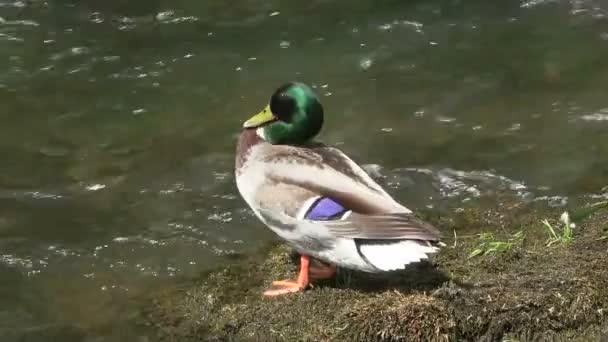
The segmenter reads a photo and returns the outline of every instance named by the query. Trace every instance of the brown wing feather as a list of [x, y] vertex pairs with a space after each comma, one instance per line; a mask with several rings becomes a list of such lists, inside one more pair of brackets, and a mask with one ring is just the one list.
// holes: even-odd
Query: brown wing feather
[[[267, 176], [268, 181], [300, 187], [318, 195], [331, 197], [353, 212], [346, 220], [316, 222], [328, 228], [333, 235], [345, 238], [368, 239], [411, 239], [435, 241], [440, 240], [440, 233], [435, 227], [418, 219], [409, 210], [398, 203], [389, 195], [354, 162], [338, 149], [318, 144], [314, 146], [302, 147], [279, 145], [271, 145], [262, 160], [269, 163], [278, 163], [288, 161], [293, 165], [293, 173], [286, 172], [271, 168]], [[313, 177], [303, 177], [297, 172], [302, 172], [307, 167], [314, 167], [322, 174], [329, 169], [334, 171], [330, 174], [342, 179], [346, 178], [352, 181], [352, 186], [339, 186], [346, 183], [338, 181], [332, 182]]]
[[438, 241], [441, 236], [440, 232], [433, 226], [417, 218], [412, 214], [405, 214], [363, 215], [353, 213], [347, 219], [339, 221], [330, 221], [323, 224], [337, 237], [362, 239], [414, 239], [421, 240]]
[[[287, 163], [292, 166], [293, 171], [287, 172], [271, 166], [265, 177], [271, 181], [299, 186], [312, 191], [322, 196], [331, 197], [350, 209], [361, 214], [376, 214], [394, 212], [409, 212], [409, 210], [398, 203], [389, 195], [362, 169], [339, 149], [317, 143], [306, 147], [282, 145], [267, 145], [264, 152], [258, 157], [260, 161], [271, 164]], [[330, 170], [336, 181], [330, 178], [323, 178]], [[349, 179], [352, 185], [346, 186], [340, 180]], [[310, 177], [301, 177], [309, 169], [312, 173]]]
[[344, 191], [340, 191], [326, 187], [323, 187], [311, 182], [301, 182], [287, 178], [275, 177], [274, 180], [283, 183], [298, 186], [309, 190], [321, 196], [332, 198], [350, 210], [357, 213], [370, 215], [377, 214], [382, 214], [387, 212], [385, 206], [381, 203], [373, 202], [366, 198], [355, 193]]

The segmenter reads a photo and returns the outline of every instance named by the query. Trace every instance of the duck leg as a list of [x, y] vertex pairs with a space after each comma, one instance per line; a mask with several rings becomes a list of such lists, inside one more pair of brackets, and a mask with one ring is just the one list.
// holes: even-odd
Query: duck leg
[[336, 273], [336, 269], [337, 269], [335, 265], [328, 264], [316, 259], [312, 259], [309, 269], [309, 277], [316, 280], [327, 279], [332, 278]]
[[305, 255], [301, 255], [300, 260], [300, 268], [297, 280], [295, 281], [275, 281], [272, 283], [273, 287], [263, 292], [265, 296], [275, 296], [298, 292], [303, 291], [309, 284], [309, 273], [310, 257]]

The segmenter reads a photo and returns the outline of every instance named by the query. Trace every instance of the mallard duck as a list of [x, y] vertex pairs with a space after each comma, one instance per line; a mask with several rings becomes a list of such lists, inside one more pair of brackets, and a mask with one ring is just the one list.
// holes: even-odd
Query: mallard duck
[[276, 281], [263, 295], [273, 296], [303, 291], [309, 284], [311, 279], [331, 278], [336, 272], [336, 266], [367, 272], [382, 272], [404, 269], [408, 264], [422, 260], [436, 252], [441, 244], [439, 231], [431, 225], [416, 218], [412, 211], [396, 201], [359, 166], [340, 150], [313, 140], [321, 130], [324, 120], [324, 110], [314, 91], [304, 83], [290, 82], [279, 87], [270, 98], [270, 103], [260, 112], [244, 122], [238, 141], [235, 166], [236, 184], [242, 197], [260, 220], [295, 249], [300, 256], [300, 269], [296, 281]]

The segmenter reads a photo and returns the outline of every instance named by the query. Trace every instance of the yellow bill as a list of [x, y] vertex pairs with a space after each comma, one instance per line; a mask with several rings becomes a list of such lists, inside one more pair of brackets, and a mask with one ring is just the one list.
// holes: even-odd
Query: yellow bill
[[262, 111], [252, 117], [243, 124], [243, 127], [248, 128], [252, 128], [257, 127], [265, 123], [275, 120], [276, 118], [271, 111], [269, 105], [267, 105]]

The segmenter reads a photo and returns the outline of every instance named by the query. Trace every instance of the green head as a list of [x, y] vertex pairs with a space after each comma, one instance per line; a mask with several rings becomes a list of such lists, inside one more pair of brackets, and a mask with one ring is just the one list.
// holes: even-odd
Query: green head
[[323, 109], [316, 95], [311, 88], [304, 84], [295, 82], [290, 82], [279, 87], [271, 97], [269, 105], [264, 108], [261, 112], [255, 115], [244, 123], [244, 128], [255, 128], [260, 129], [264, 139], [270, 143], [275, 144], [301, 144], [306, 142], [316, 136], [319, 132], [323, 124]]

